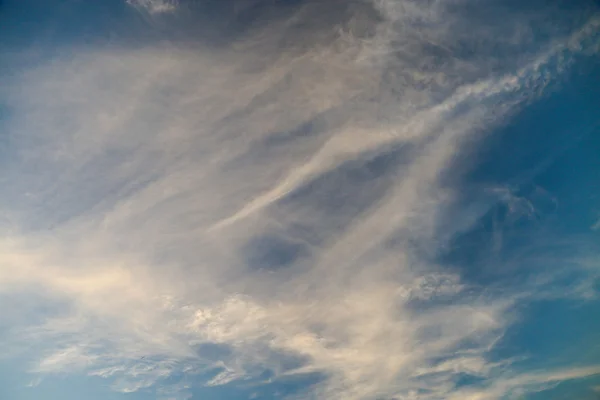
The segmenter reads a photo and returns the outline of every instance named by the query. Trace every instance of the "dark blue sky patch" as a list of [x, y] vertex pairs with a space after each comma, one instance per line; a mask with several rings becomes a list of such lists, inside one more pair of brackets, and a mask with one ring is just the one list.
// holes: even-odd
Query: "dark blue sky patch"
[[486, 379], [482, 377], [465, 373], [456, 374], [454, 383], [457, 388], [467, 387], [480, 386], [486, 382]]
[[138, 12], [121, 0], [110, 0], [89, 2], [76, 0], [55, 1], [35, 0], [6, 0], [3, 11], [0, 15], [0, 23], [6, 33], [0, 46], [23, 50], [28, 48], [32, 50], [52, 53], [67, 44], [92, 45], [110, 45], [115, 39], [130, 40], [135, 37], [142, 38], [147, 35], [152, 35], [151, 31], [146, 27]]
[[361, 159], [346, 162], [306, 183], [279, 201], [275, 207], [275, 215], [280, 216], [283, 221], [290, 221], [292, 225], [302, 226], [308, 235], [306, 239], [312, 244], [319, 244], [336, 234], [344, 230], [346, 226], [365, 212], [387, 193], [391, 188], [394, 180], [402, 174], [401, 167], [412, 160], [412, 145], [403, 145], [382, 152], [368, 155]]
[[197, 352], [201, 358], [214, 362], [223, 361], [228, 358], [232, 355], [232, 351], [230, 346], [222, 344], [212, 343], [203, 343], [197, 346]]
[[[449, 211], [449, 221], [460, 227], [461, 223], [455, 216], [464, 215], [464, 221], [474, 216], [466, 231], [459, 231], [442, 249], [440, 262], [458, 268], [465, 280], [488, 285], [498, 279], [507, 279], [504, 283], [520, 280], [549, 266], [540, 259], [541, 254], [567, 260], [593, 253], [591, 238], [583, 236], [593, 234], [591, 228], [598, 219], [600, 192], [600, 115], [596, 114], [594, 104], [600, 104], [600, 82], [595, 84], [591, 74], [597, 62], [588, 60], [590, 64], [578, 70], [587, 74], [574, 76], [569, 84], [564, 83], [561, 91], [552, 94], [525, 109], [505, 127], [494, 133], [477, 154], [469, 154], [469, 162], [475, 160], [476, 164], [459, 185], [458, 194], [464, 194]], [[452, 229], [452, 225], [442, 225], [445, 230]], [[478, 197], [481, 201], [473, 203]]]
[[266, 234], [251, 239], [244, 247], [242, 251], [242, 256], [250, 269], [257, 270], [275, 270], [292, 266], [301, 258], [310, 254], [306, 244], [284, 236], [275, 234]]
[[519, 316], [519, 322], [508, 330], [501, 341], [491, 353], [492, 357], [500, 359], [507, 359], [513, 357], [526, 357], [515, 366], [519, 368], [538, 370], [546, 370], [557, 369], [563, 366], [574, 362], [580, 365], [593, 365], [600, 357], [600, 319], [596, 318], [600, 304], [598, 301], [564, 300], [542, 300], [518, 307]]
[[568, 77], [563, 77], [559, 83], [550, 86], [551, 91], [538, 101], [529, 105], [512, 118], [506, 125], [485, 136], [484, 142], [474, 147], [470, 147], [470, 152], [461, 158], [473, 166], [470, 172], [463, 177], [463, 185], [504, 185], [512, 187], [536, 182], [536, 178], [547, 169], [566, 152], [579, 145], [582, 139], [591, 134], [590, 129], [600, 123], [600, 117], [596, 111], [595, 104], [600, 104], [600, 82], [595, 77], [600, 64], [594, 58], [581, 61], [586, 64], [578, 67], [577, 72]]

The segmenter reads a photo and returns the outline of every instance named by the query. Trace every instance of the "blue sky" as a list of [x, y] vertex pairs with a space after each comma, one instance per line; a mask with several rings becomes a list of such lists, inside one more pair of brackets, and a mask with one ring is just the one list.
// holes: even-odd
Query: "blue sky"
[[457, 400], [560, 399], [595, 400], [600, 394], [600, 181], [600, 10], [594, 1], [517, 1], [307, 0], [148, 0], [66, 1], [4, 0], [0, 14], [0, 399], [166, 400], [231, 399]]

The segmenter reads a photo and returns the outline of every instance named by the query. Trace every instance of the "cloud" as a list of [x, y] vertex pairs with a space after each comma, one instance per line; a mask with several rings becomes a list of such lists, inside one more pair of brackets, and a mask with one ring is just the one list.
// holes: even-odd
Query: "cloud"
[[[16, 320], [11, 309], [0, 312], [15, 321], [13, 342], [35, 343], [44, 349], [31, 371], [39, 374], [84, 373], [108, 379], [121, 393], [153, 388], [166, 397], [190, 398], [190, 383], [170, 381], [182, 375], [196, 378], [208, 386], [226, 385], [242, 379], [260, 382], [267, 371], [276, 379], [318, 373], [324, 378], [310, 389], [317, 398], [370, 399], [393, 396], [404, 399], [497, 399], [512, 391], [597, 373], [597, 369], [562, 370], [552, 374], [516, 374], [509, 360], [493, 361], [490, 352], [513, 320], [512, 307], [527, 294], [512, 291], [499, 296], [466, 282], [457, 272], [442, 268], [432, 255], [465, 226], [439, 228], [458, 193], [443, 183], [444, 174], [455, 169], [457, 152], [539, 94], [584, 50], [600, 20], [592, 18], [563, 38], [534, 50], [527, 47], [529, 15], [483, 29], [487, 21], [473, 19], [473, 28], [514, 58], [461, 49], [470, 36], [456, 27], [466, 19], [443, 1], [431, 6], [409, 1], [378, 1], [376, 12], [361, 8], [330, 23], [311, 19], [324, 5], [299, 6], [288, 18], [248, 30], [247, 36], [222, 49], [200, 44], [78, 49], [27, 69], [5, 85], [15, 116], [5, 124], [12, 139], [10, 167], [0, 174], [5, 192], [1, 201], [0, 291], [8, 296], [36, 295], [56, 309], [40, 313], [23, 309], [28, 318]], [[139, 0], [134, 4], [153, 13], [170, 11], [172, 3]], [[462, 374], [484, 381], [481, 391], [463, 388], [456, 383]], [[515, 27], [515, 37], [493, 36]]]
[[178, 1], [176, 0], [127, 0], [127, 3], [135, 7], [146, 11], [152, 14], [170, 13], [177, 9]]
[[511, 398], [516, 398], [520, 395], [531, 392], [539, 392], [550, 389], [561, 382], [586, 378], [600, 374], [600, 367], [598, 366], [566, 369], [559, 371], [555, 371], [532, 374], [524, 374], [520, 376], [507, 379], [499, 379], [491, 386], [483, 390], [469, 390], [449, 398], [476, 400], [495, 399], [508, 395]]

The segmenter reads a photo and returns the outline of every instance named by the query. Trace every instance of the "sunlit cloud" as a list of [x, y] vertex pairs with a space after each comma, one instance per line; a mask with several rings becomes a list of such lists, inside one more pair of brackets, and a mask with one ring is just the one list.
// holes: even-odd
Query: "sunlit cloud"
[[[600, 18], [592, 16], [558, 40], [530, 48], [526, 24], [537, 22], [540, 16], [526, 16], [492, 26], [490, 32], [512, 30], [512, 34], [495, 38], [495, 44], [516, 56], [460, 54], [464, 40], [487, 32], [475, 18], [468, 34], [457, 28], [466, 18], [443, 1], [430, 6], [410, 1], [378, 1], [372, 6], [361, 3], [349, 18], [303, 29], [302, 21], [314, 16], [311, 6], [300, 7], [294, 14], [253, 30], [224, 49], [200, 45], [81, 48], [25, 70], [5, 84], [15, 112], [7, 125], [14, 157], [11, 166], [0, 174], [6, 193], [0, 205], [0, 292], [9, 297], [35, 294], [50, 309], [43, 314], [1, 309], [0, 316], [14, 322], [13, 335], [2, 339], [14, 344], [37, 343], [43, 349], [30, 371], [38, 376], [79, 372], [109, 380], [114, 390], [126, 393], [151, 388], [164, 398], [191, 398], [192, 381], [206, 386], [265, 381], [313, 374], [319, 378], [303, 398], [354, 399], [494, 399], [600, 373], [598, 366], [523, 374], [513, 368], [514, 360], [496, 360], [489, 354], [516, 318], [514, 308], [520, 300], [548, 294], [526, 286], [499, 292], [478, 287], [435, 258], [454, 236], [468, 229], [496, 204], [506, 204], [515, 220], [534, 218], [536, 207], [507, 188], [485, 187], [489, 200], [460, 208], [461, 222], [450, 219], [461, 193], [445, 178], [465, 165], [455, 156], [544, 91], [595, 44]], [[129, 1], [153, 14], [173, 11], [178, 4], [164, 1]], [[457, 384], [463, 374], [483, 382], [475, 389]], [[596, 276], [593, 268], [580, 263], [582, 277]], [[550, 284], [556, 275], [539, 276]], [[173, 383], [171, 377], [192, 377]]]

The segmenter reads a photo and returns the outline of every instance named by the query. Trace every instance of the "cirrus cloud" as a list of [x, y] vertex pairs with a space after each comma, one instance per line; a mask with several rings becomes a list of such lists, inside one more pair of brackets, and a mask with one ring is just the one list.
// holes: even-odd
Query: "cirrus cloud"
[[[8, 298], [36, 293], [51, 308], [41, 315], [32, 309], [2, 310], [0, 315], [14, 325], [4, 340], [21, 348], [24, 342], [41, 344], [43, 351], [31, 371], [42, 375], [66, 372], [106, 377], [117, 391], [130, 392], [152, 388], [163, 398], [190, 398], [194, 382], [213, 387], [243, 380], [258, 385], [292, 376], [319, 376], [302, 398], [494, 399], [600, 373], [597, 367], [568, 368], [554, 372], [518, 374], [511, 359], [493, 359], [491, 351], [515, 319], [514, 306], [534, 294], [532, 288], [499, 293], [470, 283], [435, 259], [435, 254], [497, 202], [516, 200], [502, 190], [487, 207], [463, 210], [467, 226], [443, 224], [458, 197], [457, 188], [444, 183], [444, 174], [461, 166], [455, 154], [540, 94], [578, 58], [595, 46], [600, 19], [594, 15], [540, 50], [528, 47], [531, 34], [524, 25], [535, 22], [548, 29], [539, 16], [526, 15], [484, 29], [485, 20], [472, 19], [476, 35], [457, 28], [468, 17], [455, 10], [453, 2], [377, 1], [372, 7], [357, 1], [349, 17], [341, 13], [338, 21], [308, 24], [324, 5], [308, 3], [271, 25], [255, 27], [230, 46], [215, 49], [207, 45], [81, 48], [20, 72], [2, 92], [10, 96], [15, 115], [6, 123], [13, 155], [0, 177], [3, 183], [0, 290]], [[468, 52], [469, 45], [478, 48], [477, 33], [506, 53]], [[153, 14], [172, 10], [173, 2], [135, 1]], [[459, 385], [462, 375], [482, 382], [474, 388]], [[506, 37], [489, 36], [512, 29], [514, 34]]]

